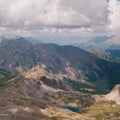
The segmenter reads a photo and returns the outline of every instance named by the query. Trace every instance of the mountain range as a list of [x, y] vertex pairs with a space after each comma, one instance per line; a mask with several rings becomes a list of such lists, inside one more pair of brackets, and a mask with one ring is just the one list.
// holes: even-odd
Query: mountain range
[[102, 49], [86, 49], [87, 51], [94, 54], [100, 58], [104, 59], [108, 61], [119, 63], [120, 63], [120, 50], [116, 49], [110, 50], [112, 49], [107, 50], [106, 48], [106, 50]]
[[[82, 48], [83, 49], [102, 49], [106, 50], [104, 49], [113, 50], [120, 50], [120, 38], [119, 34], [115, 35], [111, 35], [107, 34], [109, 35], [102, 35], [88, 36], [90, 37], [86, 36], [82, 37], [83, 36], [76, 36], [70, 37], [68, 36], [64, 38], [65, 37], [58, 36], [60, 37], [56, 36], [48, 36], [50, 35], [46, 36], [42, 35], [38, 36], [24, 36], [25, 39], [30, 42], [34, 44], [41, 43], [54, 43], [60, 45], [70, 45]], [[21, 37], [20, 35], [14, 34], [2, 34], [1, 33], [0, 38], [12, 39], [16, 39]]]
[[[62, 120], [60, 119], [69, 120], [84, 120], [92, 120], [105, 119], [116, 120], [120, 118], [119, 110], [120, 112], [119, 103], [119, 85], [115, 84], [120, 84], [120, 66], [119, 62], [114, 62], [99, 56], [92, 52], [88, 52], [77, 47], [71, 46], [72, 45], [60, 46], [55, 44], [51, 44], [37, 43], [34, 44], [22, 37], [18, 37], [16, 38], [8, 39], [2, 38], [0, 41], [0, 120], [49, 120]], [[113, 55], [119, 57], [119, 51], [108, 51]], [[116, 85], [116, 86], [113, 90], [111, 89]], [[73, 109], [77, 109], [76, 113]]]
[[98, 93], [105, 93], [109, 91], [115, 84], [120, 83], [119, 79], [120, 75], [120, 65], [119, 63], [115, 63], [101, 59], [96, 56], [77, 47], [74, 47], [69, 45], [65, 46], [61, 46], [54, 44], [45, 44], [41, 43], [37, 44], [33, 44], [25, 39], [21, 37], [20, 38], [14, 39], [4, 39], [0, 44], [0, 68], [7, 71], [9, 73], [14, 74], [12, 75], [17, 75], [25, 71], [27, 71], [37, 66], [54, 75], [55, 76], [57, 76], [68, 85], [73, 88], [80, 91]]
[[102, 49], [106, 50], [104, 49], [113, 50], [117, 50], [115, 49], [120, 50], [120, 36], [119, 35], [105, 36], [107, 35], [102, 35], [100, 36], [96, 36], [92, 38], [88, 39], [78, 40], [73, 42], [72, 45], [79, 47], [83, 49], [96, 49], [94, 50], [98, 49]]

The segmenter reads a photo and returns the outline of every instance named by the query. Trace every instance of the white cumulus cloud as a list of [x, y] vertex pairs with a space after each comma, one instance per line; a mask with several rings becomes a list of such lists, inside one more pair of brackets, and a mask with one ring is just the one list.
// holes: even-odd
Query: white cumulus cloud
[[82, 28], [84, 27], [88, 29], [94, 26], [101, 26], [107, 23], [107, 4], [106, 0], [60, 0], [0, 0], [0, 26], [5, 27], [10, 27], [18, 29], [18, 28], [31, 29], [40, 29], [48, 27], [63, 28]]
[[109, 11], [109, 15], [108, 16], [109, 22], [109, 26], [107, 26], [111, 29], [120, 29], [120, 1], [116, 0], [110, 0], [108, 5], [109, 9], [108, 7]]

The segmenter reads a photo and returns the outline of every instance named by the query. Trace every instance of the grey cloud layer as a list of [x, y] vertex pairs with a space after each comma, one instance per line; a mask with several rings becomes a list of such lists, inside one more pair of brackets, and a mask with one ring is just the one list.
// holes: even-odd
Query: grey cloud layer
[[[1, 29], [8, 27], [9, 28], [21, 28], [28, 29], [32, 28], [41, 29], [45, 27], [66, 28], [82, 28], [84, 27], [88, 29], [89, 28], [103, 26], [107, 26], [107, 25], [111, 28], [114, 26], [114, 28], [120, 26], [120, 22], [117, 22], [117, 26], [114, 25], [118, 16], [120, 11], [120, 3], [116, 0], [110, 0], [109, 4], [108, 4], [106, 0], [0, 0], [0, 25]], [[118, 12], [116, 14], [116, 8]], [[109, 14], [108, 9], [110, 12]], [[117, 2], [119, 3], [114, 3]], [[109, 5], [109, 9], [108, 8]]]

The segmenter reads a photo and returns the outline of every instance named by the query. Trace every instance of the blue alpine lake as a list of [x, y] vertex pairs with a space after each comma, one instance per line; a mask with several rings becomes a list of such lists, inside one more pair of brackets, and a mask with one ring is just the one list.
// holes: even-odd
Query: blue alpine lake
[[73, 112], [79, 112], [80, 110], [80, 108], [68, 105], [59, 105], [60, 108], [67, 109]]

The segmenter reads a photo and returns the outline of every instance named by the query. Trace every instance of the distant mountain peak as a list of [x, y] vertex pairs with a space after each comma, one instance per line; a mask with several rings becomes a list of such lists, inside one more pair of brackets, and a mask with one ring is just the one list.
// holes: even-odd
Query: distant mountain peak
[[6, 39], [16, 39], [23, 36], [16, 34], [3, 34], [1, 35], [0, 36], [1, 37], [2, 37]]
[[76, 43], [72, 45], [77, 46], [84, 49], [96, 49], [94, 50], [99, 49], [120, 49], [120, 36], [118, 35], [112, 35], [108, 36], [106, 35], [102, 35], [100, 36], [96, 36], [90, 39], [89, 37], [89, 40], [78, 40], [80, 41]]
[[28, 45], [32, 45], [32, 43], [31, 43], [24, 38], [22, 37], [17, 37], [19, 38], [9, 39], [3, 38], [3, 41], [2, 39], [1, 43], [4, 47], [4, 44], [6, 46], [7, 45], [8, 46], [12, 44], [16, 45], [14, 46], [18, 45], [19, 46], [26, 45], [27, 48]]

